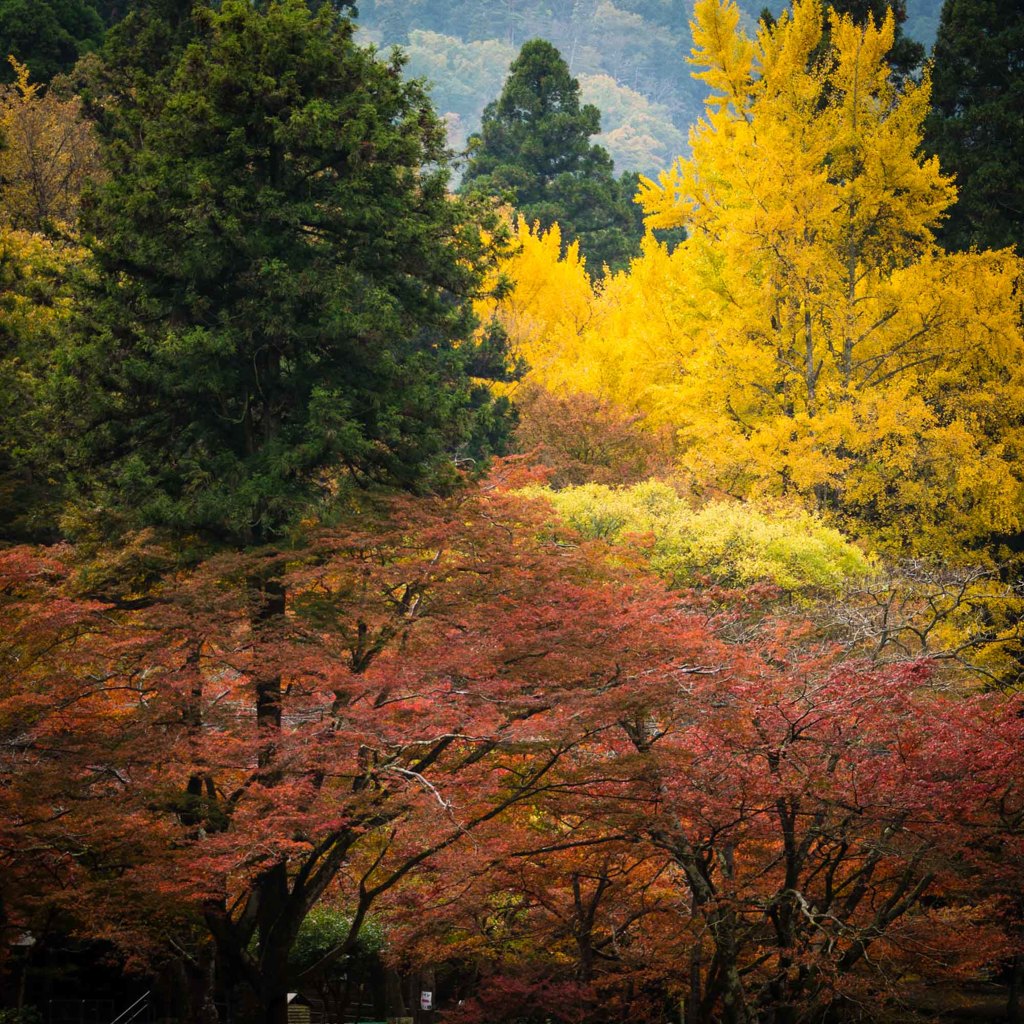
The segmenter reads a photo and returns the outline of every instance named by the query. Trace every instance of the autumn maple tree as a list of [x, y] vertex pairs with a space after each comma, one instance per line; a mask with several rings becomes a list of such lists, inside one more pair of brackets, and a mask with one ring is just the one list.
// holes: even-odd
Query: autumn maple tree
[[[771, 1012], [776, 1020], [808, 1021], [866, 1000], [885, 1001], [880, 989], [909, 970], [920, 974], [928, 957], [937, 976], [973, 968], [1004, 953], [1005, 936], [982, 925], [986, 913], [957, 897], [972, 869], [963, 859], [978, 837], [999, 833], [1001, 808], [1020, 803], [1019, 783], [1010, 767], [1019, 738], [1019, 721], [999, 702], [991, 709], [944, 705], [913, 670], [881, 673], [838, 667], [819, 673], [791, 662], [776, 679], [762, 669], [701, 700], [701, 681], [691, 691], [691, 718], [666, 723], [655, 716], [631, 739], [640, 754], [652, 760], [650, 806], [639, 829], [651, 844], [666, 852], [685, 878], [696, 934], [690, 950], [689, 1020], [697, 1022], [719, 1012], [723, 1021], [754, 1021]], [[971, 927], [974, 945], [966, 949], [957, 939], [962, 928]], [[948, 771], [953, 750], [960, 768]]]
[[948, 982], [983, 970], [1011, 951], [1009, 891], [998, 883], [1017, 844], [1023, 793], [1015, 763], [1022, 736], [1018, 705], [993, 696], [966, 699], [934, 684], [924, 663], [877, 667], [849, 659], [792, 620], [737, 613], [735, 605], [708, 618], [692, 597], [691, 613], [717, 626], [703, 636], [700, 655], [598, 696], [592, 708], [605, 722], [556, 766], [545, 788], [477, 837], [475, 858], [456, 857], [426, 867], [401, 904], [413, 899], [417, 915], [398, 914], [394, 929], [424, 961], [446, 957], [472, 965], [488, 979], [455, 1015], [471, 1022], [549, 1013], [560, 1019], [615, 1019], [619, 1005], [653, 1021], [682, 999], [687, 1022], [812, 1021], [866, 1004], [880, 1010], [914, 978]]
[[[65, 873], [46, 895], [70, 908], [87, 898], [106, 908], [109, 935], [142, 931], [155, 903], [168, 928], [192, 920], [210, 931], [223, 972], [249, 988], [266, 1020], [277, 1020], [286, 1004], [288, 955], [306, 915], [328, 891], [350, 908], [349, 931], [330, 956], [348, 953], [372, 904], [425, 860], [546, 787], [555, 768], [610, 719], [622, 693], [683, 661], [706, 657], [703, 626], [644, 583], [619, 585], [588, 555], [548, 540], [521, 499], [467, 496], [432, 505], [407, 500], [370, 531], [325, 531], [314, 549], [217, 555], [193, 570], [168, 571], [143, 600], [75, 600], [72, 594], [96, 569], [65, 566], [16, 549], [7, 559], [5, 657], [14, 682], [4, 710], [18, 754], [18, 787], [7, 792], [8, 855], [23, 871], [17, 838], [51, 828], [49, 840]], [[72, 807], [51, 820], [31, 808], [70, 779], [80, 791]], [[127, 559], [135, 566], [173, 563], [174, 553], [140, 543]], [[281, 589], [254, 596], [250, 580], [273, 562]], [[252, 609], [259, 600], [283, 602], [270, 617]], [[115, 891], [122, 910], [109, 916]]]

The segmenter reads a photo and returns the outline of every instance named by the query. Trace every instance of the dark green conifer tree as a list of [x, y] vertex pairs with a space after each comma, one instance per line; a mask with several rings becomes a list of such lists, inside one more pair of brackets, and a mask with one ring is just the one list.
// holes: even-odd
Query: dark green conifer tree
[[113, 511], [126, 525], [159, 524], [245, 545], [271, 540], [330, 497], [339, 478], [413, 488], [452, 478], [453, 457], [472, 452], [482, 437], [500, 438], [503, 415], [474, 377], [504, 372], [499, 356], [479, 367], [470, 299], [480, 289], [485, 249], [466, 202], [448, 195], [444, 129], [418, 84], [404, 83], [399, 66], [354, 43], [352, 24], [327, 4], [314, 15], [304, 0], [281, 0], [258, 8], [246, 0], [223, 0], [216, 10], [197, 5], [192, 27], [173, 29], [174, 37], [191, 37], [140, 118], [138, 107], [108, 110], [113, 173], [83, 217], [96, 274], [82, 294], [78, 335], [64, 362], [70, 471], [81, 503]]
[[617, 181], [609, 153], [589, 140], [600, 131], [600, 113], [594, 105], [581, 105], [579, 85], [556, 48], [546, 41], [538, 39], [525, 43], [511, 68], [501, 96], [484, 110], [480, 133], [470, 139], [471, 154], [462, 185], [463, 191], [510, 197], [521, 216], [546, 228], [558, 221], [565, 244], [577, 238], [590, 270], [599, 273], [605, 264], [614, 269], [624, 267], [637, 251], [641, 234], [631, 205], [633, 177]]
[[28, 66], [34, 81], [47, 82], [55, 75], [70, 69], [81, 55], [97, 48], [103, 40], [104, 22], [94, 0], [0, 0], [0, 81], [13, 81], [13, 72], [6, 59], [10, 54]]
[[934, 52], [932, 112], [926, 123], [926, 146], [938, 156], [944, 171], [955, 174], [960, 196], [940, 234], [940, 240], [950, 248], [965, 249], [973, 245], [998, 249], [1024, 240], [1024, 5], [983, 0], [945, 0]]

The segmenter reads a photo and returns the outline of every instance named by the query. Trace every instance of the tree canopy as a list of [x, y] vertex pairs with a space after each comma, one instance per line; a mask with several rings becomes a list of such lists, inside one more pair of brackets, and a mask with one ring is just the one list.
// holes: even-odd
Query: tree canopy
[[848, 17], [832, 17], [830, 59], [823, 67], [810, 61], [822, 37], [821, 5], [807, 0], [753, 40], [742, 31], [736, 5], [700, 0], [695, 31], [698, 75], [711, 88], [706, 115], [691, 134], [693, 155], [641, 189], [649, 228], [685, 227], [689, 238], [671, 251], [647, 239], [641, 260], [594, 292], [579, 274], [571, 252], [553, 269], [554, 247], [535, 237], [508, 266], [524, 287], [496, 311], [544, 387], [595, 394], [675, 436], [677, 464], [700, 494], [718, 490], [739, 498], [800, 496], [855, 534], [905, 553], [957, 552], [1020, 529], [1021, 474], [1016, 460], [1022, 343], [1016, 290], [1021, 266], [1001, 253], [948, 254], [936, 244], [935, 233], [955, 196], [937, 160], [921, 156], [922, 123], [928, 110], [929, 80], [896, 86], [885, 58], [894, 39], [894, 20], [859, 27]]
[[[910, 37], [904, 33], [904, 27], [908, 19], [908, 6], [905, 0], [827, 0], [826, 13], [830, 11], [839, 16], [848, 16], [858, 25], [865, 25], [869, 22], [881, 25], [890, 14], [894, 21], [893, 41], [885, 60], [899, 78], [903, 78], [917, 70], [924, 59], [926, 50], [919, 39]], [[827, 47], [828, 33], [826, 29], [825, 40]]]
[[[46, 83], [56, 74], [69, 70], [80, 56], [97, 48], [102, 42], [105, 28], [104, 21], [94, 0], [0, 0], [0, 58], [5, 59], [11, 54], [28, 67], [33, 79]], [[0, 66], [0, 81], [11, 81], [15, 77], [11, 67]]]
[[545, 228], [558, 221], [566, 238], [576, 239], [592, 270], [600, 273], [602, 266], [622, 267], [635, 252], [638, 239], [628, 189], [614, 178], [612, 162], [606, 150], [589, 142], [600, 130], [600, 113], [594, 105], [580, 103], [580, 88], [557, 49], [540, 39], [526, 43], [513, 63], [500, 97], [484, 110], [480, 134], [470, 140], [471, 153], [462, 182], [463, 191], [512, 196], [518, 213], [529, 223], [537, 222]]
[[926, 124], [926, 146], [938, 156], [945, 171], [955, 175], [959, 197], [939, 235], [953, 249], [966, 249], [972, 246], [997, 248], [1020, 244], [1024, 236], [1024, 138], [1020, 115], [1024, 104], [1024, 68], [1019, 57], [1024, 46], [1024, 13], [1018, 4], [999, 5], [976, 0], [947, 0], [943, 7], [933, 58], [933, 107]]
[[139, 147], [118, 152], [125, 165], [99, 190], [84, 222], [100, 278], [83, 297], [78, 346], [66, 362], [66, 388], [87, 384], [94, 399], [78, 409], [70, 458], [82, 492], [120, 509], [137, 523], [159, 523], [249, 540], [272, 537], [330, 493], [331, 474], [412, 487], [452, 475], [453, 458], [478, 454], [500, 411], [470, 376], [504, 372], [474, 363], [470, 300], [478, 290], [485, 249], [464, 202], [448, 197], [443, 130], [418, 85], [402, 82], [399, 64], [383, 62], [353, 41], [351, 24], [328, 5], [314, 15], [302, 0], [284, 0], [261, 9], [231, 0], [217, 9], [196, 8], [196, 38], [182, 51], [157, 109], [147, 111]]
[[[73, 1020], [154, 1019], [189, 1024], [288, 1024], [290, 993], [318, 994], [320, 1016], [446, 1024], [810, 1024], [935, 1018], [983, 988], [1017, 1021], [1024, 987], [1024, 585], [1024, 345], [1020, 258], [1008, 249], [949, 252], [938, 238], [956, 186], [920, 145], [931, 81], [897, 65], [902, 4], [801, 0], [757, 24], [748, 1], [696, 0], [691, 64], [709, 93], [689, 151], [670, 164], [654, 141], [681, 102], [652, 94], [639, 64], [678, 50], [684, 0], [516, 0], [471, 9], [465, 0], [365, 0], [397, 23], [429, 11], [476, 34], [503, 25], [500, 44], [411, 31], [419, 59], [462, 80], [452, 102], [470, 105], [531, 24], [564, 19], [568, 62], [543, 40], [524, 47], [475, 151], [484, 197], [451, 193], [445, 130], [401, 56], [363, 47], [340, 0], [103, 1], [107, 41], [45, 88], [16, 57], [0, 94], [0, 1024], [71, 1024], [61, 1001], [74, 997]], [[589, 95], [633, 120], [620, 145], [655, 162], [657, 178], [613, 179]], [[642, 240], [629, 263], [608, 257], [627, 184], [642, 195], [629, 220]], [[595, 36], [608, 28], [616, 70], [596, 75]], [[94, 1015], [101, 973], [118, 1005]], [[495, 194], [521, 205], [512, 231]]]

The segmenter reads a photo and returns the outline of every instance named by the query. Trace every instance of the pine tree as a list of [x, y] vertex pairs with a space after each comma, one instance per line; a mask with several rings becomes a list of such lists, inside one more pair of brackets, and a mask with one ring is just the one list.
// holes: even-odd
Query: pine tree
[[498, 195], [511, 195], [521, 216], [546, 228], [557, 221], [566, 244], [577, 239], [591, 271], [600, 273], [604, 263], [613, 268], [623, 267], [638, 250], [638, 220], [631, 206], [631, 178], [615, 180], [612, 161], [606, 150], [588, 140], [600, 131], [600, 111], [591, 104], [581, 105], [579, 85], [555, 46], [538, 38], [525, 44], [512, 66], [501, 96], [484, 110], [480, 133], [470, 139], [472, 154], [464, 177], [463, 190]]
[[81, 55], [99, 46], [103, 38], [104, 22], [93, 0], [0, 0], [0, 80], [11, 81], [15, 75], [5, 59], [11, 54], [28, 67], [34, 80], [44, 82], [61, 72], [69, 70]]
[[1020, 243], [1024, 237], [1024, 65], [1020, 59], [1024, 48], [1024, 8], [1018, 3], [1002, 5], [986, 0], [945, 0], [934, 54], [932, 112], [926, 124], [926, 145], [938, 155], [945, 171], [955, 174], [960, 196], [940, 236], [950, 248], [966, 249], [971, 246], [998, 248]]
[[[159, 524], [243, 544], [266, 542], [331, 497], [339, 477], [415, 488], [452, 477], [452, 456], [471, 450], [483, 434], [501, 435], [502, 412], [474, 378], [495, 369], [477, 366], [470, 299], [479, 291], [485, 249], [467, 204], [448, 196], [444, 130], [418, 85], [403, 82], [398, 62], [384, 63], [354, 42], [352, 24], [326, 4], [314, 15], [303, 0], [282, 0], [259, 9], [244, 0], [227, 0], [216, 10], [196, 6], [196, 29], [168, 79], [166, 91], [139, 119], [137, 109], [110, 112], [115, 172], [84, 218], [97, 278], [82, 296], [78, 329], [61, 386], [76, 396], [67, 454], [80, 500], [118, 512], [126, 524]], [[125, 147], [125, 124], [142, 135], [134, 152]]]

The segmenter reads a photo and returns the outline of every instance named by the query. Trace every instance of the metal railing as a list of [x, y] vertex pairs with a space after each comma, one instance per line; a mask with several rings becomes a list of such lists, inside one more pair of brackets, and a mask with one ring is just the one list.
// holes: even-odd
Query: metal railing
[[152, 990], [148, 990], [125, 1010], [111, 1021], [110, 1024], [131, 1024], [143, 1014], [148, 1012], [149, 1008], [149, 1000]]

